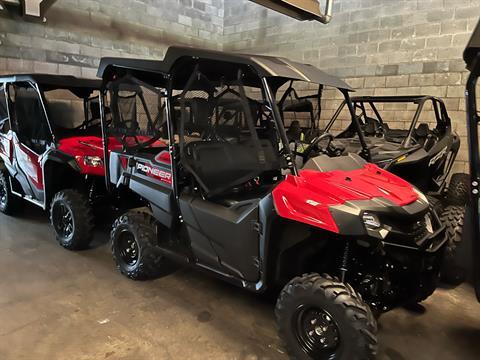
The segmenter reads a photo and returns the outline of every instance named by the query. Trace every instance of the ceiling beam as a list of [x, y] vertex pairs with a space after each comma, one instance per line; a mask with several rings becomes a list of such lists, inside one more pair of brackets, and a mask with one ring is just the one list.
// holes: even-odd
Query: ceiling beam
[[27, 20], [42, 21], [46, 21], [45, 17], [45, 13], [56, 0], [0, 0], [0, 10], [7, 10], [11, 13], [15, 15], [19, 15], [23, 18]]
[[321, 10], [320, 0], [249, 0], [251, 1], [301, 21], [310, 20], [315, 20], [325, 24], [329, 23], [332, 16], [333, 0], [325, 0], [325, 11]]

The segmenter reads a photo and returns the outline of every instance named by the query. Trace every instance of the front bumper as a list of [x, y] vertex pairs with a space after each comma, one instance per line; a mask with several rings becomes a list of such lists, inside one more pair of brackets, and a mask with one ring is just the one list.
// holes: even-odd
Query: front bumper
[[[383, 226], [388, 228], [388, 233], [382, 241], [384, 247], [398, 247], [426, 253], [436, 253], [442, 248], [447, 241], [446, 228], [441, 222], [437, 214], [431, 209], [424, 217], [416, 218], [409, 222], [397, 223], [391, 223]], [[430, 232], [426, 223], [429, 216], [431, 223], [431, 230]]]

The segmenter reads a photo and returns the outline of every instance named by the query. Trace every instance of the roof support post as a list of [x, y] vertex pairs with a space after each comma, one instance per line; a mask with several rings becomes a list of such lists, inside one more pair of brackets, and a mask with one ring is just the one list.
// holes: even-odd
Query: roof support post
[[352, 119], [352, 123], [353, 123], [359, 137], [360, 143], [362, 147], [361, 156], [370, 162], [371, 160], [371, 155], [359, 122], [357, 117], [356, 117], [352, 102], [349, 95], [348, 90], [342, 89], [340, 89], [344, 95], [346, 104], [347, 104]]

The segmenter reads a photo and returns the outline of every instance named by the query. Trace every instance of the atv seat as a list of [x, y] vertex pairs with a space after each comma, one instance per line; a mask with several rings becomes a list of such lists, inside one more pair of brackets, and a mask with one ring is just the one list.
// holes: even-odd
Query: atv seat
[[376, 135], [381, 128], [381, 124], [380, 123], [377, 119], [369, 117], [365, 117], [365, 121], [364, 130], [366, 136], [372, 136]]
[[302, 129], [298, 120], [293, 120], [289, 128], [286, 132], [287, 137], [289, 141], [289, 142], [298, 141], [302, 140]]
[[423, 148], [428, 151], [432, 148], [436, 141], [435, 137], [432, 133], [429, 128], [429, 125], [426, 123], [420, 123], [418, 127], [418, 128], [415, 129], [415, 138], [420, 145], [422, 145]]
[[360, 169], [364, 167], [367, 162], [362, 158], [358, 155], [354, 153], [349, 153], [348, 155], [336, 157], [330, 157], [326, 155], [322, 155], [309, 159], [306, 163], [303, 169], [308, 170], [316, 170], [322, 172], [328, 172], [336, 170], [348, 171]]
[[383, 129], [385, 140], [390, 142], [401, 143], [405, 138], [408, 134], [409, 130], [399, 129], [390, 129], [387, 123], [383, 123]]
[[210, 121], [213, 111], [213, 106], [206, 98], [194, 97], [192, 98], [187, 98], [182, 101], [177, 98], [174, 102], [174, 118], [176, 123], [176, 127], [180, 128], [180, 123], [182, 119], [182, 106], [184, 103], [185, 109], [185, 116], [186, 116], [184, 125], [185, 135], [188, 135], [196, 133], [201, 134], [210, 126]]

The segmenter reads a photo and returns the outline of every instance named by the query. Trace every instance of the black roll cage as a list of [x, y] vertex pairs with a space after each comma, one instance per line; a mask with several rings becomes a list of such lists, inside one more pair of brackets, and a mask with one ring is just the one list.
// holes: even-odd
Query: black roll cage
[[[298, 175], [298, 170], [295, 165], [282, 119], [281, 113], [275, 100], [275, 96], [280, 88], [287, 82], [292, 80], [310, 82], [335, 87], [342, 92], [359, 136], [362, 147], [362, 156], [370, 161], [371, 157], [360, 124], [354, 115], [354, 109], [350, 99], [349, 92], [353, 89], [340, 79], [323, 72], [311, 65], [294, 62], [284, 58], [222, 52], [192, 48], [170, 47], [167, 52], [163, 61], [114, 58], [101, 58], [98, 74], [103, 80], [101, 106], [102, 129], [104, 142], [104, 152], [107, 175], [107, 189], [111, 188], [108, 182], [109, 174], [108, 144], [108, 138], [105, 120], [104, 108], [106, 92], [105, 87], [108, 82], [128, 73], [154, 86], [160, 86], [167, 87], [167, 124], [169, 135], [169, 150], [172, 160], [172, 171], [175, 196], [179, 195], [176, 188], [175, 175], [176, 158], [172, 119], [173, 110], [172, 106], [173, 92], [184, 88], [179, 82], [186, 82], [185, 78], [176, 77], [177, 68], [186, 70], [185, 64], [214, 62], [234, 65], [248, 70], [248, 74], [242, 79], [245, 86], [255, 86], [261, 89], [263, 95], [267, 102], [266, 106], [272, 113], [284, 149], [287, 166], [293, 174]], [[219, 73], [219, 69], [212, 66], [209, 73], [217, 73], [219, 82], [223, 75]]]
[[[401, 145], [406, 148], [410, 146], [414, 131], [424, 105], [428, 101], [432, 101], [434, 111], [437, 123], [437, 127], [440, 129], [446, 129], [451, 128], [451, 120], [448, 115], [444, 102], [439, 98], [427, 95], [423, 95], [421, 96], [365, 96], [353, 97], [351, 98], [354, 108], [360, 108], [362, 115], [366, 115], [365, 103], [368, 103], [375, 114], [378, 120], [382, 125], [385, 124], [382, 117], [376, 107], [374, 103], [413, 103], [418, 105], [409, 127], [407, 135]], [[334, 114], [328, 123], [325, 128], [325, 132], [329, 132], [345, 106], [345, 101], [343, 101]]]
[[[167, 88], [166, 105], [167, 112], [166, 117], [168, 132], [169, 144], [168, 148], [172, 160], [172, 174], [174, 194], [178, 199], [178, 193], [175, 170], [177, 161], [177, 151], [175, 147], [173, 120], [171, 117], [172, 112], [172, 99], [179, 95], [173, 95], [174, 90], [180, 90], [184, 91], [184, 89], [178, 89], [174, 85], [174, 75], [164, 73], [156, 72], [157, 76], [163, 78], [165, 82], [156, 82], [155, 86], [163, 86]], [[267, 105], [274, 115], [274, 120], [280, 136], [281, 141], [286, 153], [286, 159], [288, 167], [294, 175], [298, 175], [298, 170], [292, 160], [293, 156], [289, 147], [286, 133], [281, 120], [280, 112], [274, 100], [273, 92], [266, 77], [261, 77], [261, 90], [269, 104]], [[104, 81], [101, 93], [101, 113], [102, 131], [104, 155], [104, 160], [106, 175], [106, 185], [108, 190], [112, 190], [108, 179], [110, 175], [108, 149], [108, 126], [106, 122], [104, 107], [106, 95], [110, 81]], [[136, 69], [129, 69], [122, 67], [120, 71], [123, 74], [128, 74], [131, 78], [135, 78]], [[192, 74], [188, 82], [196, 76], [197, 68]], [[181, 156], [182, 146], [178, 148], [178, 155]], [[114, 76], [115, 80], [119, 77]], [[184, 86], [187, 88], [188, 83]], [[145, 72], [141, 71], [142, 75]]]
[[84, 100], [84, 115], [86, 116], [87, 112], [86, 103], [88, 100], [92, 99], [91, 94], [96, 90], [100, 90], [101, 81], [81, 79], [70, 76], [46, 75], [41, 74], [31, 75], [25, 75], [9, 75], [0, 77], [0, 87], [3, 87], [4, 95], [5, 93], [8, 115], [8, 121], [11, 129], [12, 125], [10, 95], [8, 89], [8, 85], [27, 84], [34, 89], [40, 100], [47, 124], [50, 135], [53, 143], [57, 143], [56, 136], [49, 114], [45, 92], [57, 90], [69, 90], [76, 96]]

